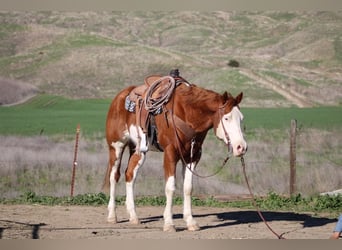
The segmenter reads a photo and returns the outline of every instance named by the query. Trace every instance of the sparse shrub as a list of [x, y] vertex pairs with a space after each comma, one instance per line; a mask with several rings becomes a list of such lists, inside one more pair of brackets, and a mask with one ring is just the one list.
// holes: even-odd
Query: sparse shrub
[[[271, 191], [266, 197], [257, 197], [256, 200], [257, 206], [261, 209], [265, 210], [290, 211], [303, 211], [326, 212], [330, 213], [334, 217], [342, 210], [342, 196], [341, 194], [333, 196], [315, 196], [303, 197], [300, 193], [289, 197], [279, 195]], [[0, 198], [0, 204], [30, 204], [53, 205], [86, 205], [95, 206], [108, 204], [109, 196], [103, 193], [95, 193], [81, 194], [73, 197], [67, 196], [60, 197], [48, 196], [41, 196], [31, 191], [27, 191], [15, 199]], [[210, 197], [199, 199], [201, 198], [192, 197], [192, 206], [216, 207], [220, 207], [255, 208], [251, 199], [228, 201], [219, 201], [211, 196]], [[165, 196], [146, 196], [136, 198], [136, 205], [141, 206], [165, 206], [166, 200]], [[125, 196], [118, 196], [116, 199], [116, 204], [120, 206], [125, 206]], [[173, 205], [182, 205], [182, 196], [175, 196], [173, 199]]]
[[103, 205], [107, 204], [109, 200], [107, 196], [103, 193], [98, 193], [96, 194], [88, 194], [78, 195], [69, 199], [68, 203], [75, 205]]
[[227, 64], [228, 66], [233, 67], [239, 67], [240, 65], [240, 64], [237, 60], [233, 59], [229, 60], [229, 62]]

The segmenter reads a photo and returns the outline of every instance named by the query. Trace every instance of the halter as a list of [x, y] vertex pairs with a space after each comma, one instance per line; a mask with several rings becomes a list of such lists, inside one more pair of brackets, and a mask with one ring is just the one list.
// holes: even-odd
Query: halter
[[225, 136], [225, 137], [227, 141], [228, 152], [230, 152], [230, 148], [231, 142], [229, 135], [224, 125], [222, 120], [224, 113], [224, 109], [227, 105], [228, 104], [228, 100], [221, 106], [219, 106], [218, 111], [219, 119], [223, 129]]

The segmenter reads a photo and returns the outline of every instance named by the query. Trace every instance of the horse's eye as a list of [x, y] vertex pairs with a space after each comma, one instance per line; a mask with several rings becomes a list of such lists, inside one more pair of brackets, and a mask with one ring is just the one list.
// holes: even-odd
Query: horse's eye
[[231, 119], [231, 115], [229, 114], [228, 116], [227, 114], [224, 118], [225, 121], [229, 121]]

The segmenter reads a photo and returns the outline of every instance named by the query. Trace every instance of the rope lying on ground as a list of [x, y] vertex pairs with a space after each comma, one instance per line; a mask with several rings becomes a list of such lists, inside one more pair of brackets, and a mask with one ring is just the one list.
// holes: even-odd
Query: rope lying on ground
[[241, 157], [241, 161], [243, 172], [248, 189], [252, 198], [252, 200], [253, 204], [256, 209], [259, 216], [263, 221], [267, 227], [272, 233], [278, 237], [278, 239], [287, 239], [282, 236], [284, 233], [280, 235], [275, 232], [270, 226], [265, 219], [256, 203], [256, 201], [253, 193], [249, 184], [246, 172], [245, 162], [243, 157]]

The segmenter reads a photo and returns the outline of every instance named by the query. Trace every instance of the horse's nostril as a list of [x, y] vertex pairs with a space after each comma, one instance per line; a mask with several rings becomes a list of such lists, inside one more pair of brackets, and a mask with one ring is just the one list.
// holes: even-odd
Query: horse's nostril
[[245, 152], [245, 148], [243, 146], [239, 145], [237, 147], [237, 152], [241, 153]]

